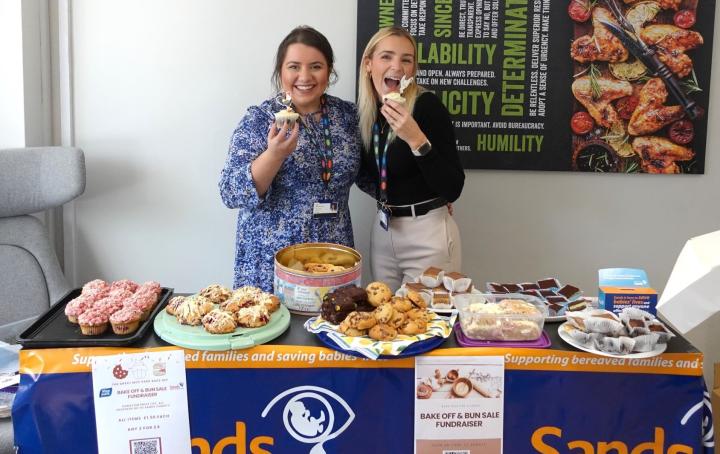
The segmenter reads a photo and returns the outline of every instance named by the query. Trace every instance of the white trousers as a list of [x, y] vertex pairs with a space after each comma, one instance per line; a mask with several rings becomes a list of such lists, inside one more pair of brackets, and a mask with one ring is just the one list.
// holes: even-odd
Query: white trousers
[[374, 281], [383, 281], [394, 290], [398, 289], [402, 283], [412, 281], [431, 265], [449, 271], [461, 271], [461, 244], [458, 226], [448, 211], [448, 207], [443, 206], [433, 210], [422, 216], [394, 217], [390, 218], [390, 227], [387, 231], [379, 225], [380, 211], [376, 215], [371, 238], [371, 269]]

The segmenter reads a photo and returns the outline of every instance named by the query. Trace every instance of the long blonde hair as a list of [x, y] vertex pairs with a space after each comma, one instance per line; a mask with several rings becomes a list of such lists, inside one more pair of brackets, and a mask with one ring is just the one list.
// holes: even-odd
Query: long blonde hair
[[[357, 104], [359, 115], [359, 127], [363, 143], [367, 151], [371, 149], [372, 137], [372, 128], [377, 118], [377, 106], [380, 101], [375, 91], [370, 73], [366, 68], [367, 60], [371, 59], [379, 42], [390, 36], [399, 36], [408, 39], [412, 44], [414, 52], [413, 59], [413, 77], [415, 77], [418, 69], [416, 54], [417, 45], [415, 39], [404, 28], [397, 26], [383, 27], [371, 37], [363, 53], [359, 68], [358, 83], [358, 95]], [[418, 95], [424, 91], [414, 80], [403, 92], [406, 102], [407, 109], [412, 112]]]

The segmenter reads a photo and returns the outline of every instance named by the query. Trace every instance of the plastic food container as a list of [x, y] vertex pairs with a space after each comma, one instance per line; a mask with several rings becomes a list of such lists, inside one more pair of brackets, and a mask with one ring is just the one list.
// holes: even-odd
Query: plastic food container
[[502, 341], [530, 341], [537, 340], [543, 333], [544, 321], [548, 313], [546, 305], [539, 299], [533, 296], [520, 294], [471, 294], [457, 295], [454, 299], [454, 304], [459, 312], [459, 318], [462, 331], [469, 338], [477, 340]]
[[[289, 246], [278, 251], [275, 256], [274, 293], [288, 309], [290, 312], [305, 315], [316, 315], [320, 313], [323, 296], [337, 288], [352, 284], [361, 286], [362, 257], [356, 250], [346, 246], [330, 243], [304, 243]], [[342, 271], [322, 273], [313, 273], [302, 270], [303, 266], [309, 263], [334, 265], [344, 267]]]

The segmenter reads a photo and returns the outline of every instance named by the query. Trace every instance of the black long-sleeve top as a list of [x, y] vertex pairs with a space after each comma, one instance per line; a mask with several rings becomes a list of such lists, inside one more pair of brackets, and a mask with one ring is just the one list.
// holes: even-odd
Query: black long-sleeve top
[[[454, 129], [447, 109], [432, 92], [423, 92], [416, 101], [413, 116], [420, 128], [430, 141], [432, 148], [427, 155], [419, 157], [413, 155], [408, 144], [399, 138], [390, 143], [387, 152], [388, 182], [387, 180], [388, 205], [404, 205], [413, 204], [442, 196], [449, 202], [453, 202], [460, 196], [464, 183], [464, 172], [457, 153]], [[361, 188], [379, 200], [379, 173], [375, 158], [374, 149], [363, 150], [361, 173], [374, 183], [374, 194], [369, 192], [371, 189], [359, 184]], [[380, 136], [379, 152], [383, 152], [390, 127], [385, 122], [384, 116], [378, 111], [380, 126], [383, 131]]]

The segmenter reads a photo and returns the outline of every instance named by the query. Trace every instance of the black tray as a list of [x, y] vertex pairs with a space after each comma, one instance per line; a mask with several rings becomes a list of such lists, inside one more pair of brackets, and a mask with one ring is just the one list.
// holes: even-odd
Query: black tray
[[141, 339], [152, 326], [154, 317], [165, 305], [175, 289], [162, 287], [158, 303], [148, 319], [142, 322], [137, 331], [127, 335], [116, 335], [109, 326], [105, 333], [95, 336], [82, 335], [80, 325], [70, 323], [64, 312], [65, 306], [72, 300], [80, 295], [82, 288], [74, 289], [64, 296], [61, 300], [42, 315], [28, 328], [18, 336], [17, 342], [27, 348], [80, 347], [111, 346], [124, 346], [129, 345]]

